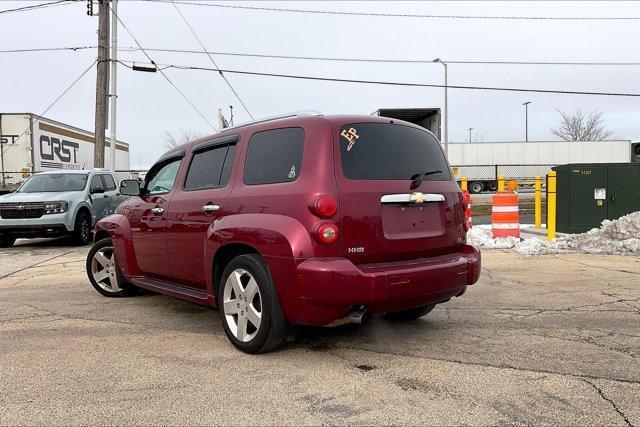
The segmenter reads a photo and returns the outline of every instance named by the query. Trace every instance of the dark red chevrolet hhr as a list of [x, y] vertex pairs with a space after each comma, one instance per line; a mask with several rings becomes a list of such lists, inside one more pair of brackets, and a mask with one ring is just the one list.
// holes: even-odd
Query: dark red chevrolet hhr
[[385, 314], [390, 320], [411, 320], [426, 315], [437, 305], [461, 294], [480, 277], [480, 252], [466, 243], [465, 202], [437, 139], [425, 129], [406, 122], [373, 116], [325, 116], [315, 113], [299, 113], [248, 123], [189, 143], [165, 153], [149, 171], [142, 183], [128, 179], [121, 183], [121, 193], [132, 196], [118, 207], [116, 213], [96, 223], [94, 244], [85, 263], [91, 284], [103, 295], [113, 297], [132, 295], [139, 287], [220, 309], [221, 323], [231, 343], [248, 354], [272, 350], [283, 344], [292, 325], [333, 325], [348, 321], [360, 323], [373, 314]]

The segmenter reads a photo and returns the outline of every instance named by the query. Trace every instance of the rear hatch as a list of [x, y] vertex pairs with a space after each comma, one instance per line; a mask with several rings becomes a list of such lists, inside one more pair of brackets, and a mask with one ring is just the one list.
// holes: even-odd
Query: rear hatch
[[420, 128], [409, 125], [375, 122], [345, 124], [336, 129], [336, 174], [339, 192], [341, 219], [339, 226], [341, 237], [341, 255], [358, 264], [374, 263], [422, 258], [455, 252], [464, 241], [463, 219], [459, 186], [452, 178], [450, 169], [439, 143], [432, 134]]

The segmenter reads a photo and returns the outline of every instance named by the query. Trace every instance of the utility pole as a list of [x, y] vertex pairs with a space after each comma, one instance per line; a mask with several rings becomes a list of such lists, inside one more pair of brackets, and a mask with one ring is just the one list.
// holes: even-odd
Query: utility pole
[[107, 0], [99, 0], [99, 14], [98, 41], [98, 54], [96, 88], [95, 127], [94, 160], [94, 168], [104, 168], [105, 137], [107, 100], [107, 78], [108, 68], [107, 64], [108, 60], [108, 31], [109, 21]]
[[117, 6], [118, 0], [111, 0], [111, 24], [110, 33], [111, 37], [110, 74], [109, 78], [110, 82], [110, 140], [110, 169], [115, 172], [116, 169], [116, 144], [117, 140], [116, 127], [116, 115], [117, 93], [117, 23]]
[[473, 128], [468, 128], [469, 132], [469, 142], [472, 142], [472, 132]]
[[525, 106], [525, 141], [528, 142], [528, 104], [532, 103], [529, 101], [528, 101], [521, 104]]

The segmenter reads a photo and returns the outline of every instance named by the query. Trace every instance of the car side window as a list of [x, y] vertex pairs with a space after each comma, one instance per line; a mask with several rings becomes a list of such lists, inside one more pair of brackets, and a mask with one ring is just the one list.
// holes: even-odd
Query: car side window
[[165, 162], [165, 163], [153, 167], [149, 174], [146, 175], [144, 188], [146, 193], [150, 195], [159, 195], [168, 193], [172, 190], [177, 174], [182, 158], [175, 158]]
[[188, 170], [184, 185], [184, 190], [195, 190], [225, 187], [228, 181], [235, 152], [235, 145], [223, 145], [209, 148], [194, 153]]
[[249, 142], [244, 171], [244, 182], [248, 185], [269, 184], [295, 181], [300, 174], [304, 141], [304, 129], [295, 127], [264, 131], [253, 134]]
[[105, 175], [101, 175], [103, 180], [106, 191], [113, 191], [117, 189], [116, 184], [112, 176], [107, 174], [103, 174]]
[[91, 180], [90, 185], [90, 190], [91, 192], [100, 191], [104, 191], [104, 187], [102, 179], [100, 175], [94, 175]]

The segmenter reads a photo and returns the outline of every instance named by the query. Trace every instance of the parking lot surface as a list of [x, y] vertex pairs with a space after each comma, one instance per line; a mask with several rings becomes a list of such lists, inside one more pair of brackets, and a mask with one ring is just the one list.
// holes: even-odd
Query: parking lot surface
[[88, 248], [67, 247], [64, 241], [36, 241], [0, 251], [0, 424], [379, 424], [563, 424], [640, 425], [640, 258], [571, 254], [525, 257], [510, 252], [484, 251], [482, 277], [464, 296], [437, 307], [429, 316], [414, 322], [394, 324], [377, 317], [367, 325], [332, 328], [303, 328], [281, 351], [255, 356], [239, 353], [227, 341], [215, 310], [155, 294], [122, 299], [103, 298], [90, 286], [83, 268]]

